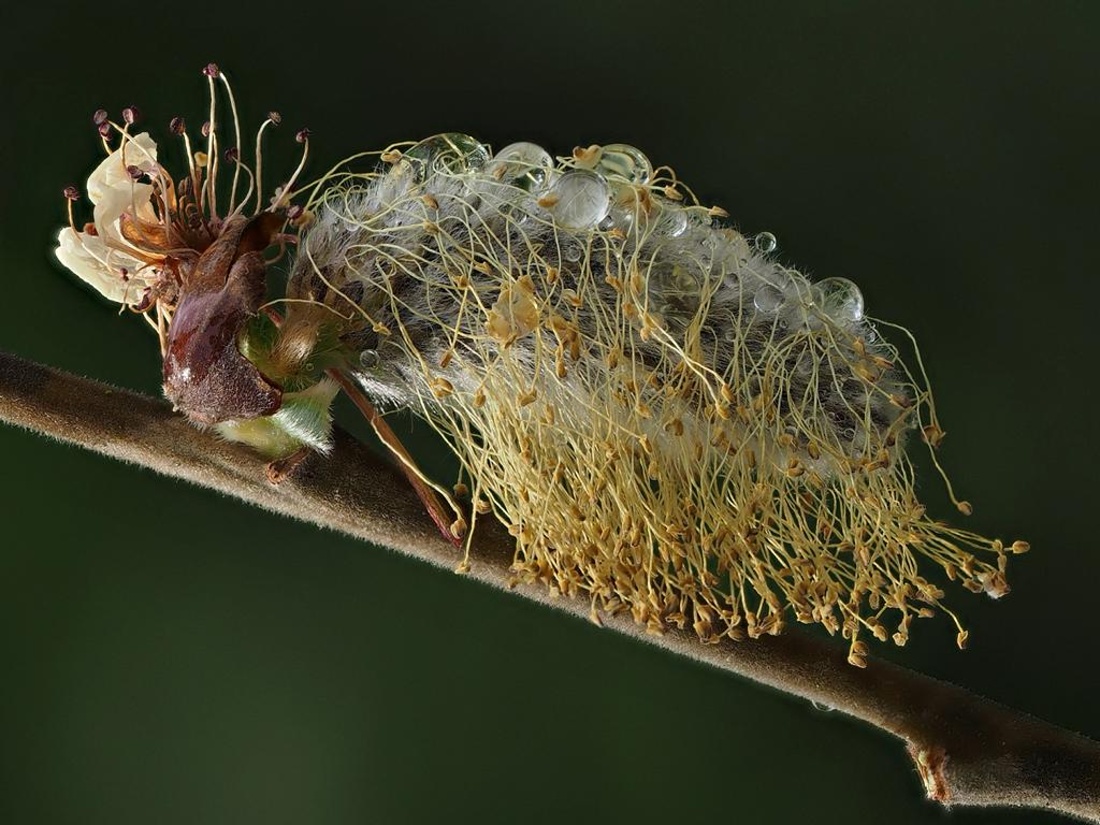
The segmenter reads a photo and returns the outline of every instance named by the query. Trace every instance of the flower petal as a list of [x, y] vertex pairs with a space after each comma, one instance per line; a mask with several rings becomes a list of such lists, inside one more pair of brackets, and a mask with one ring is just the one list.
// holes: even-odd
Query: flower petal
[[128, 193], [133, 182], [127, 170], [127, 166], [135, 166], [148, 173], [156, 169], [157, 149], [155, 141], [145, 132], [125, 139], [122, 146], [102, 161], [89, 177], [87, 187], [89, 197], [96, 206], [113, 190], [124, 190]]
[[118, 225], [120, 216], [125, 212], [133, 214], [150, 214], [152, 208], [148, 206], [153, 192], [153, 187], [148, 184], [136, 183], [127, 177], [124, 185], [102, 190], [100, 199], [94, 206], [94, 221], [97, 231], [104, 240], [114, 246], [120, 246], [125, 244]]
[[[63, 265], [105, 297], [115, 303], [131, 305], [139, 303], [143, 292], [156, 278], [156, 272], [150, 268], [141, 269], [142, 262], [116, 249], [111, 249], [100, 237], [74, 231], [71, 227], [66, 227], [58, 234], [58, 246], [55, 251], [56, 256]], [[123, 278], [122, 269], [127, 270], [127, 277]]]

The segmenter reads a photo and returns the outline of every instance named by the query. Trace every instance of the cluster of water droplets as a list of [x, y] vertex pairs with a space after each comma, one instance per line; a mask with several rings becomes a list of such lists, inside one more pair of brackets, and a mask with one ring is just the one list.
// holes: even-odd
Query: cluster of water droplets
[[[753, 296], [753, 306], [760, 314], [777, 316], [788, 326], [816, 326], [824, 315], [839, 325], [850, 327], [864, 322], [864, 299], [859, 287], [851, 280], [841, 277], [829, 277], [812, 283], [799, 273], [776, 265], [762, 279]], [[773, 233], [765, 231], [757, 234], [752, 241], [754, 248], [762, 255], [769, 256], [776, 252], [779, 242]]]
[[[692, 225], [709, 228], [713, 221], [706, 209], [693, 204], [686, 205], [667, 196], [666, 181], [655, 178], [653, 165], [643, 152], [625, 143], [578, 148], [572, 157], [555, 159], [546, 149], [532, 142], [513, 142], [492, 155], [485, 145], [469, 135], [451, 133], [431, 137], [404, 151], [395, 173], [411, 170], [421, 182], [434, 172], [466, 179], [469, 187], [482, 200], [484, 210], [498, 210], [520, 225], [533, 220], [548, 222], [578, 236], [588, 231], [617, 232], [625, 236], [635, 231], [656, 239], [682, 238]], [[786, 328], [815, 328], [826, 318], [843, 327], [871, 329], [864, 321], [864, 298], [858, 286], [847, 278], [831, 277], [811, 283], [800, 273], [773, 262], [779, 244], [774, 233], [764, 231], [745, 241], [758, 257], [768, 260], [768, 266], [736, 270], [727, 275], [762, 322], [777, 321]], [[575, 262], [584, 254], [581, 245], [564, 243], [561, 251], [565, 262]], [[684, 296], [699, 284], [669, 283], [670, 293]]]
[[[654, 171], [649, 159], [636, 148], [623, 143], [577, 149], [572, 158], [556, 159], [541, 146], [528, 142], [512, 143], [491, 156], [486, 147], [470, 136], [447, 133], [424, 140], [404, 152], [401, 161], [418, 170], [422, 179], [431, 172], [472, 173], [470, 185], [477, 194], [491, 205], [545, 220], [571, 231], [628, 229], [638, 220], [641, 207], [637, 191], [650, 186]], [[683, 207], [656, 194], [645, 199], [646, 220], [659, 220], [663, 234], [676, 238], [688, 227], [688, 215]]]

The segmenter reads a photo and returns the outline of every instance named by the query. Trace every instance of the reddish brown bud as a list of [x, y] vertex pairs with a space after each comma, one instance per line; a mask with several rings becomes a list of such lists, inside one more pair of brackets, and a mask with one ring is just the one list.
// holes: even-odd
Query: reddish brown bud
[[211, 125], [209, 121], [204, 121], [201, 128], [201, 133], [203, 137], [209, 137], [211, 130]]
[[109, 115], [107, 111], [103, 109], [97, 109], [93, 115], [93, 123], [98, 127], [102, 125], [108, 121]]
[[140, 110], [135, 106], [131, 105], [122, 110], [122, 118], [127, 125], [132, 125], [140, 119]]
[[225, 160], [230, 163], [236, 163], [239, 159], [239, 149], [236, 147], [230, 147], [225, 150], [224, 155]]
[[280, 113], [276, 111], [270, 111], [268, 114], [268, 118], [273, 124], [278, 125], [282, 123], [282, 118]]
[[143, 177], [145, 173], [136, 165], [128, 165], [126, 168], [127, 173], [132, 180], [137, 181]]
[[215, 63], [211, 62], [206, 65], [203, 70], [203, 74], [208, 77], [213, 78], [219, 77], [220, 73], [219, 66]]
[[112, 127], [110, 123], [106, 121], [98, 125], [97, 130], [101, 136], [108, 139], [112, 131]]
[[171, 132], [177, 135], [183, 135], [185, 131], [186, 127], [184, 119], [180, 115], [172, 118], [169, 124], [169, 128]]
[[242, 355], [236, 343], [248, 318], [257, 312], [264, 298], [266, 266], [262, 254], [283, 223], [279, 215], [264, 213], [252, 219], [234, 215], [225, 221], [220, 235], [195, 262], [183, 284], [169, 330], [163, 364], [165, 395], [193, 421], [204, 424], [272, 415], [281, 406], [282, 390]]
[[71, 201], [79, 200], [80, 196], [80, 191], [75, 185], [69, 185], [64, 188], [63, 193], [65, 198]]
[[308, 141], [308, 140], [311, 135], [311, 130], [305, 127], [304, 127], [298, 131], [295, 136], [295, 140], [300, 143], [304, 143]]

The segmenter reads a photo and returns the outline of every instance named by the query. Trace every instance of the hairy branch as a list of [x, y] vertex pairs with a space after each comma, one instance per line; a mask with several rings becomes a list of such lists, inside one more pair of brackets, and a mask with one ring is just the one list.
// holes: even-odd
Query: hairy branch
[[[873, 659], [865, 670], [847, 665], [845, 650], [793, 632], [749, 642], [702, 645], [694, 634], [672, 630], [661, 636], [648, 635], [626, 615], [603, 619], [608, 628], [844, 712], [902, 738], [922, 777], [929, 797], [947, 805], [1008, 806], [1050, 809], [1100, 824], [1100, 744], [915, 672]], [[456, 569], [462, 555], [437, 532], [411, 489], [396, 479], [395, 472], [348, 436], [340, 434], [331, 457], [312, 456], [276, 487], [267, 481], [264, 462], [252, 452], [195, 430], [161, 401], [120, 390], [0, 353], [0, 420], [225, 493], [255, 505], [389, 547], [446, 569]], [[512, 540], [498, 525], [483, 520], [470, 549], [470, 577], [587, 619], [590, 611], [587, 601], [550, 597], [545, 588], [515, 586], [511, 574]]]

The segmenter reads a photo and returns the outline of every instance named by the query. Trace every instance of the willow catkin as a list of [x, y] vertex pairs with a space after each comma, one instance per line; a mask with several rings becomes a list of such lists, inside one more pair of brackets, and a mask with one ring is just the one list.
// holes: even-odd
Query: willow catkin
[[[495, 153], [466, 135], [446, 134], [379, 152], [372, 171], [354, 171], [370, 154], [357, 156], [320, 179], [304, 202], [295, 185], [308, 155], [309, 130], [296, 133], [304, 154], [294, 174], [267, 200], [260, 161], [262, 134], [282, 119], [272, 111], [257, 131], [254, 171], [240, 157], [241, 132], [228, 80], [214, 63], [203, 68], [212, 96], [201, 149], [195, 151], [181, 117], [169, 125], [186, 150], [184, 174], [170, 175], [148, 133], [131, 134], [137, 110], [125, 109], [119, 124], [101, 109], [93, 118], [108, 155], [87, 180], [95, 221], [80, 228], [72, 210], [81, 192], [69, 186], [70, 224], [58, 234], [58, 260], [107, 298], [145, 316], [160, 339], [166, 394], [191, 420], [278, 458], [283, 473], [307, 450], [328, 449], [331, 400], [350, 371], [374, 400], [412, 410], [430, 423], [456, 452], [473, 497], [473, 518], [492, 510], [516, 537], [515, 576], [591, 601], [593, 617], [624, 610], [653, 631], [690, 626], [703, 641], [778, 633], [790, 617], [845, 635], [853, 665], [865, 662], [864, 633], [905, 644], [913, 618], [946, 611], [956, 623], [960, 647], [967, 636], [930, 574], [937, 567], [972, 591], [1003, 596], [1007, 555], [1028, 550], [930, 520], [917, 497], [905, 443], [918, 433], [934, 452], [943, 436], [921, 368], [914, 372], [866, 315], [860, 289], [842, 277], [813, 282], [778, 261], [770, 232], [749, 239], [722, 223], [723, 209], [702, 206], [667, 168], [655, 169], [639, 150], [622, 144], [582, 148], [556, 160], [534, 143], [515, 143]], [[263, 301], [271, 248], [297, 246], [282, 313]], [[216, 103], [219, 85], [230, 102], [233, 143], [223, 148]], [[407, 468], [438, 525], [446, 523], [417, 469]]]
[[370, 396], [417, 412], [441, 434], [459, 458], [478, 513], [491, 508], [516, 538], [516, 577], [591, 600], [593, 615], [626, 610], [653, 631], [690, 625], [703, 641], [778, 633], [789, 617], [840, 632], [851, 642], [850, 661], [864, 663], [863, 631], [904, 645], [912, 619], [942, 609], [943, 590], [924, 575], [936, 566], [969, 589], [997, 597], [1007, 592], [1004, 544], [930, 519], [917, 498], [905, 443], [916, 432], [934, 448], [942, 436], [927, 386], [865, 315], [860, 289], [844, 278], [812, 282], [774, 257], [775, 238], [766, 232], [751, 240], [717, 220], [725, 213], [699, 205], [667, 169], [653, 170], [642, 153], [626, 145], [592, 146], [557, 160], [530, 142], [514, 144], [495, 154], [468, 136], [450, 134], [382, 152], [379, 168], [363, 174], [337, 169], [314, 190], [289, 283], [287, 334], [339, 316], [341, 340], [361, 356], [355, 372]]

